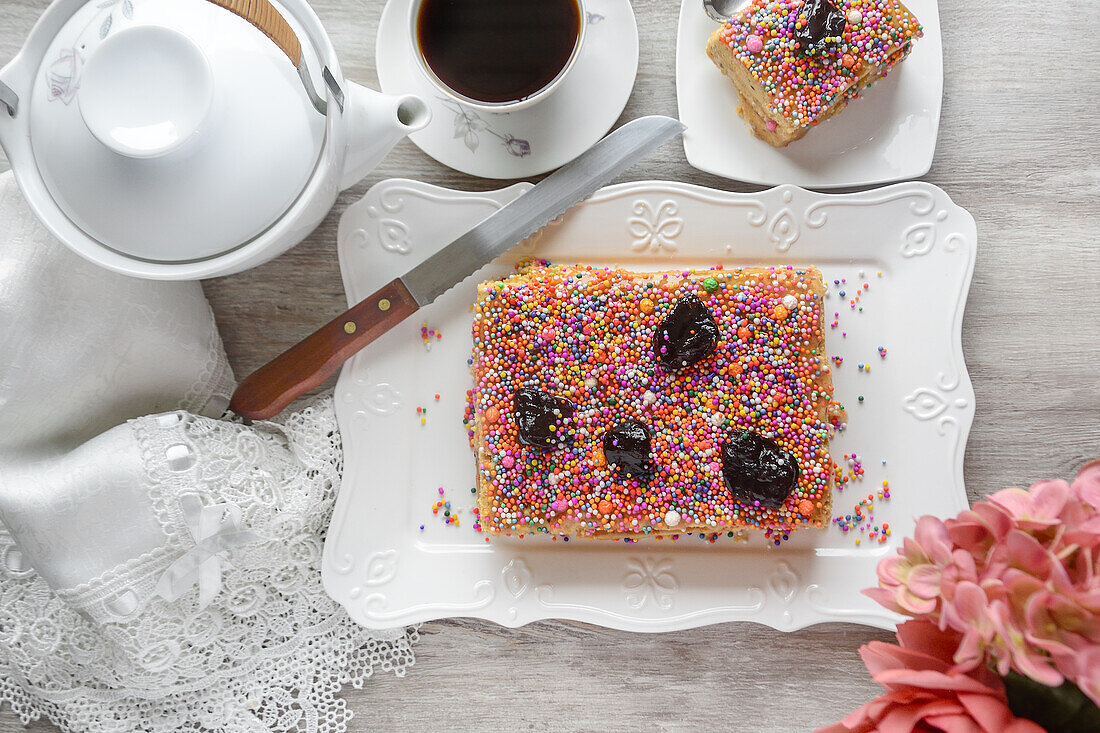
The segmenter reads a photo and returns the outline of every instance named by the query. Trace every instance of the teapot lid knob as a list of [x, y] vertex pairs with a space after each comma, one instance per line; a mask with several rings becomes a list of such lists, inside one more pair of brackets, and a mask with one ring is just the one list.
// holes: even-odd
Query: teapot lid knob
[[213, 95], [212, 75], [209, 64], [202, 50], [190, 39], [177, 31], [159, 26], [144, 25], [127, 28], [108, 38], [98, 46], [85, 65], [77, 96], [81, 116], [91, 133], [108, 148], [126, 157], [147, 158], [165, 155], [179, 148], [197, 132], [209, 112]]

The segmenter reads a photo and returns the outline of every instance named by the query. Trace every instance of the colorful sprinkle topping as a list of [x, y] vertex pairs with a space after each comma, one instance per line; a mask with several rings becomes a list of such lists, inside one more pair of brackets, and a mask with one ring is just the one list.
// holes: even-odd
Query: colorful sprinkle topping
[[[821, 525], [828, 505], [832, 467], [828, 451], [830, 416], [836, 417], [821, 332], [823, 284], [817, 271], [788, 268], [694, 271], [648, 276], [620, 271], [576, 267], [542, 269], [482, 286], [473, 330], [475, 387], [469, 414], [476, 420], [479, 479], [483, 493], [481, 524], [489, 531], [520, 535], [533, 532], [642, 535], [674, 528], [711, 534], [747, 527], [766, 529], [776, 542], [798, 526]], [[747, 429], [766, 438], [797, 461], [797, 480], [791, 495], [768, 508], [759, 501], [738, 501], [723, 479], [722, 444]], [[684, 299], [702, 304], [717, 327], [717, 343], [699, 361], [677, 371], [661, 366], [652, 349], [655, 332]], [[552, 447], [525, 445], [518, 432], [515, 395], [533, 389], [575, 408], [565, 424], [573, 438]], [[627, 420], [643, 423], [649, 433], [652, 470], [642, 478], [608, 465], [606, 433]], [[538, 346], [547, 331], [555, 338]]]

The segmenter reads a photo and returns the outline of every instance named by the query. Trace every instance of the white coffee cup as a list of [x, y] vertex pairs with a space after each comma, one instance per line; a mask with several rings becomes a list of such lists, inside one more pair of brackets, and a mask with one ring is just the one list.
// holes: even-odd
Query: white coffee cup
[[580, 54], [586, 36], [587, 18], [584, 6], [584, 0], [571, 0], [576, 3], [580, 19], [578, 32], [572, 52], [565, 63], [554, 78], [539, 90], [521, 99], [501, 102], [489, 102], [469, 97], [453, 89], [441, 80], [431, 68], [419, 44], [418, 22], [421, 8], [425, 0], [411, 0], [407, 25], [411, 46], [416, 64], [426, 79], [444, 95], [468, 107], [483, 111], [501, 113], [511, 112], [530, 107], [546, 99], [558, 88], [571, 70]]

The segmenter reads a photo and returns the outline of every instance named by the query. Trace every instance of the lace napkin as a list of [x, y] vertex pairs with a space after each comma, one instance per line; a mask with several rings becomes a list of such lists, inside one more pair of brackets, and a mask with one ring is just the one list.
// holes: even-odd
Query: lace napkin
[[0, 521], [0, 697], [26, 722], [45, 716], [66, 731], [194, 731], [335, 733], [346, 729], [351, 713], [336, 695], [345, 683], [358, 687], [378, 669], [402, 674], [413, 662], [416, 628], [371, 633], [359, 627], [324, 593], [320, 579], [320, 551], [341, 475], [342, 449], [330, 398], [280, 420], [247, 426], [218, 419], [234, 384], [209, 307], [197, 283], [156, 283], [117, 276], [82, 261], [52, 239], [28, 212], [9, 173], [0, 176]]

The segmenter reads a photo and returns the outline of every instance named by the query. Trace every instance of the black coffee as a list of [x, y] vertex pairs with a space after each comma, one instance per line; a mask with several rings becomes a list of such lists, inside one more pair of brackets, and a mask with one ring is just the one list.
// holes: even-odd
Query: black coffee
[[553, 81], [569, 60], [579, 36], [581, 25], [580, 11], [576, 0], [423, 0], [417, 19], [418, 44], [427, 64], [441, 82], [459, 94], [474, 100], [490, 103], [518, 101], [537, 93]]

